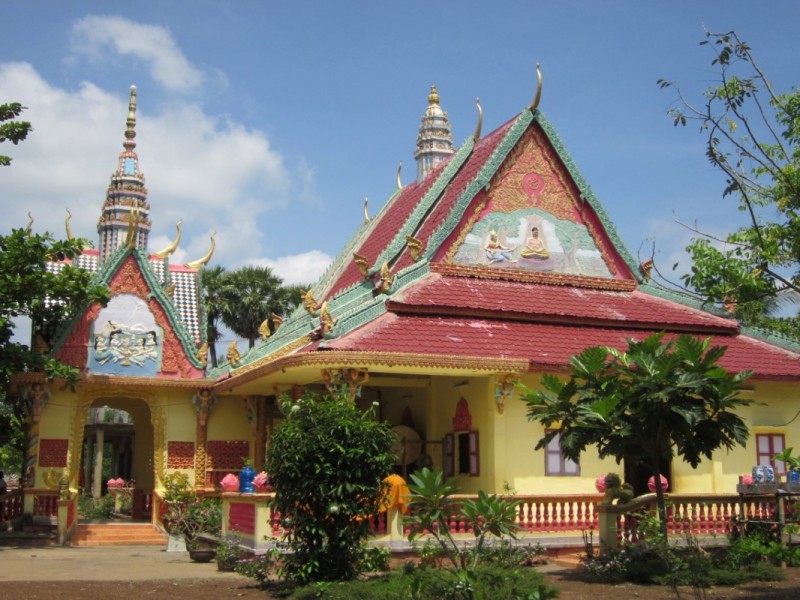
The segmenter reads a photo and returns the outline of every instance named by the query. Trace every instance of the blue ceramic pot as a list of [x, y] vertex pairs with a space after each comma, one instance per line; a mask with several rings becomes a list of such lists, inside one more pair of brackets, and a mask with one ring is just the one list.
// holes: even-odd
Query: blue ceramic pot
[[255, 470], [251, 466], [246, 466], [240, 471], [239, 482], [239, 493], [254, 493], [255, 490], [253, 481], [256, 474]]

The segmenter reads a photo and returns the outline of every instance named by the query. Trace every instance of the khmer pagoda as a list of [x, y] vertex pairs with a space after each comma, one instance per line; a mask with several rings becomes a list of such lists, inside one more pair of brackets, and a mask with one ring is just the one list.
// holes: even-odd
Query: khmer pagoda
[[[413, 154], [417, 164], [415, 181], [404, 184], [398, 169], [396, 190], [373, 217], [364, 207], [364, 221], [326, 272], [304, 295], [302, 304], [247, 353], [232, 347], [227, 361], [206, 372], [204, 318], [199, 304], [198, 274], [212, 254], [190, 265], [169, 263], [180, 238], [160, 253], [147, 250], [149, 203], [135, 148], [136, 93], [132, 91], [124, 143], [98, 222], [99, 247], [86, 250], [78, 263], [110, 287], [112, 298], [106, 307], [89, 306], [61, 331], [49, 353], [83, 372], [78, 388], [71, 392], [26, 373], [16, 382], [29, 407], [31, 433], [27, 469], [26, 513], [47, 514], [59, 489], [75, 492], [94, 474], [96, 447], [103, 447], [102, 428], [86, 428], [90, 412], [103, 406], [128, 412], [133, 424], [128, 475], [139, 491], [144, 512], [159, 499], [167, 474], [185, 472], [199, 491], [218, 494], [220, 480], [249, 459], [260, 467], [273, 429], [280, 423], [279, 397], [297, 398], [303, 390], [344, 390], [359, 406], [372, 407], [398, 431], [398, 471], [404, 474], [422, 466], [434, 466], [457, 478], [463, 493], [500, 493], [509, 486], [523, 496], [592, 494], [597, 476], [620, 468], [638, 489], [647, 483], [637, 465], [618, 465], [587, 453], [578, 463], [563, 458], [556, 440], [540, 452], [534, 449], [544, 432], [541, 425], [529, 422], [514, 383], [536, 388], [544, 373], [564, 373], [571, 357], [589, 346], [604, 345], [621, 349], [654, 333], [691, 334], [729, 348], [720, 363], [730, 371], [754, 370], [747, 393], [757, 401], [742, 412], [752, 431], [748, 446], [717, 455], [694, 468], [675, 460], [666, 474], [674, 494], [729, 493], [751, 465], [770, 464], [776, 451], [800, 444], [800, 432], [793, 422], [800, 371], [800, 347], [786, 340], [745, 329], [726, 313], [716, 313], [651, 283], [646, 265], [637, 264], [541, 109], [541, 75], [531, 103], [494, 131], [483, 134], [480, 103], [475, 133], [456, 148], [438, 90], [431, 86]], [[260, 512], [236, 513], [247, 522]]]

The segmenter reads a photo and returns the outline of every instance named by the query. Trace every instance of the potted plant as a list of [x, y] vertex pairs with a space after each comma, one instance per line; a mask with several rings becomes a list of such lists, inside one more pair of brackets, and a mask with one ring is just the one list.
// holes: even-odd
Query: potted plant
[[221, 530], [221, 504], [219, 499], [205, 497], [195, 498], [183, 504], [171, 504], [163, 519], [170, 534], [182, 535], [191, 559], [197, 562], [208, 562], [215, 557], [218, 536]]

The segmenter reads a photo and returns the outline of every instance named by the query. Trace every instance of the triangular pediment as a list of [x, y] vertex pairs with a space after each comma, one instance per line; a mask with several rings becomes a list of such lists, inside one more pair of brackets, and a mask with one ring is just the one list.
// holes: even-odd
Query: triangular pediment
[[59, 335], [51, 353], [62, 362], [80, 369], [85, 373], [150, 378], [198, 378], [204, 376], [204, 367], [197, 355], [195, 342], [178, 316], [174, 303], [151, 268], [146, 256], [139, 250], [125, 248], [118, 251], [96, 275], [97, 283], [108, 286], [111, 297], [106, 307], [96, 303], [84, 308]]

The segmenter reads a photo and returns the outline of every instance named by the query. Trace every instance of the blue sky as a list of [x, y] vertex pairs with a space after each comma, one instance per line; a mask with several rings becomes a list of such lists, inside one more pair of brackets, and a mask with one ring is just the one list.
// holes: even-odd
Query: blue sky
[[365, 195], [373, 215], [392, 193], [400, 160], [406, 184], [414, 178], [413, 149], [430, 84], [436, 84], [458, 145], [473, 133], [476, 121], [475, 98], [481, 97], [485, 134], [519, 113], [535, 96], [535, 63], [543, 65], [544, 85], [541, 106], [633, 254], [648, 255], [655, 239], [658, 260], [667, 267], [677, 260], [690, 235], [675, 219], [723, 233], [741, 218], [730, 201], [722, 199], [723, 178], [706, 163], [702, 137], [696, 128], [674, 128], [666, 113], [675, 95], [656, 86], [659, 77], [675, 81], [693, 98], [714, 81], [710, 50], [700, 46], [704, 24], [711, 31], [735, 29], [748, 41], [776, 89], [787, 92], [796, 83], [800, 52], [796, 34], [800, 5], [796, 0], [710, 2], [678, 0], [663, 2], [593, 0], [461, 2], [308, 2], [181, 0], [2, 2], [5, 32], [0, 39], [0, 101], [21, 101], [35, 130], [21, 146], [0, 146], [15, 162], [0, 172], [0, 191], [4, 212], [1, 231], [24, 225], [31, 210], [36, 228], [61, 234], [67, 207], [72, 211], [75, 234], [97, 241], [96, 222], [122, 142], [129, 86], [138, 86], [137, 148], [152, 207], [151, 251], [169, 244], [178, 219], [183, 219], [184, 238], [175, 260], [194, 260], [206, 252], [210, 232], [218, 231], [215, 263], [231, 268], [247, 264], [269, 264], [289, 283], [314, 281], [360, 224]]

